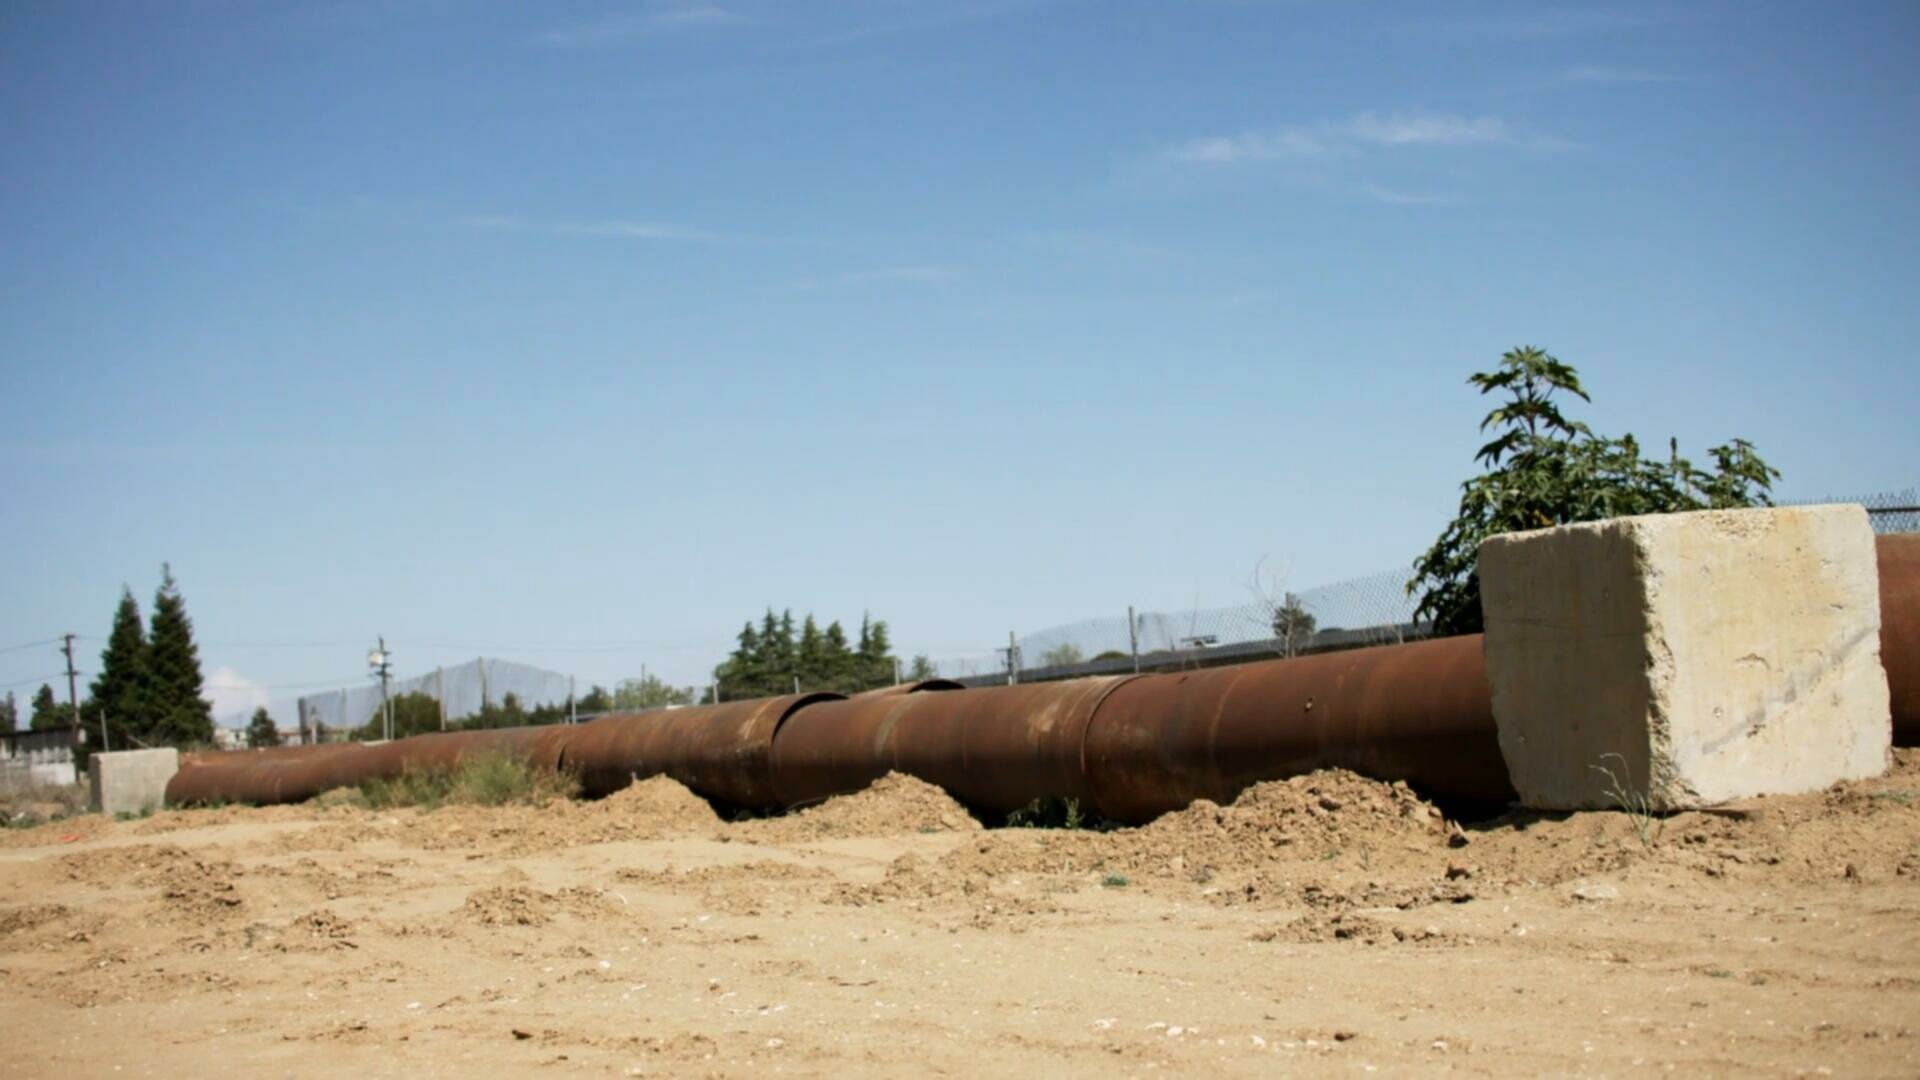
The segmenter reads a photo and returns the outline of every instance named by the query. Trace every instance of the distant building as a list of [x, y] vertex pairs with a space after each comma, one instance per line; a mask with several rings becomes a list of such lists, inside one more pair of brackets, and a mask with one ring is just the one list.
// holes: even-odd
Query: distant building
[[0, 771], [8, 781], [55, 785], [71, 784], [77, 781], [76, 749], [87, 742], [86, 730], [76, 727], [64, 727], [36, 730], [24, 730], [0, 736]]

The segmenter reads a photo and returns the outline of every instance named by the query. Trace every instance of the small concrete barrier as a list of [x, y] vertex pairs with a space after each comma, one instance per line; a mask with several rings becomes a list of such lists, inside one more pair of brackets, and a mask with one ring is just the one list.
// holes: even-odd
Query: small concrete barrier
[[88, 762], [92, 810], [110, 815], [146, 813], [163, 807], [167, 784], [179, 769], [179, 753], [172, 748], [93, 753]]
[[1487, 669], [1501, 749], [1523, 804], [1542, 809], [1635, 808], [1667, 810], [1710, 805], [1745, 796], [1818, 790], [1837, 781], [1880, 774], [1889, 766], [1891, 727], [1887, 679], [1880, 660], [1880, 620], [1875, 541], [1863, 509], [1856, 505], [1718, 511], [1622, 518], [1490, 538], [1479, 551]]

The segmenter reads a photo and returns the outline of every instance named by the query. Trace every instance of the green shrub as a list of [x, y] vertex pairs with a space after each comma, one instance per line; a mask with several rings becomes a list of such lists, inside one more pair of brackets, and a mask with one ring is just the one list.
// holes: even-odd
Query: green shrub
[[369, 780], [361, 785], [361, 793], [369, 807], [376, 809], [410, 806], [430, 809], [443, 805], [499, 806], [515, 803], [537, 805], [555, 798], [574, 798], [580, 789], [575, 777], [533, 765], [520, 758], [499, 753], [483, 753], [462, 758], [452, 769], [409, 769], [397, 778]]

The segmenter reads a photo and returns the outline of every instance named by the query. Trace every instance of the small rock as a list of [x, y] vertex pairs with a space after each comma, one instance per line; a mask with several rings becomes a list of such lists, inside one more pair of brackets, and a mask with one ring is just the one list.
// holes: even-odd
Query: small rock
[[1469, 878], [1473, 873], [1473, 868], [1469, 865], [1461, 862], [1453, 861], [1448, 864], [1445, 874], [1446, 878], [1450, 880]]
[[1454, 824], [1449, 827], [1448, 846], [1454, 848], [1459, 848], [1467, 846], [1471, 840], [1458, 824]]
[[1603, 901], [1617, 899], [1619, 895], [1618, 888], [1610, 884], [1600, 883], [1581, 884], [1572, 889], [1570, 894], [1573, 898], [1585, 901]]
[[1343, 807], [1343, 803], [1339, 800], [1329, 795], [1321, 795], [1317, 801], [1320, 807], [1330, 812], [1340, 811]]

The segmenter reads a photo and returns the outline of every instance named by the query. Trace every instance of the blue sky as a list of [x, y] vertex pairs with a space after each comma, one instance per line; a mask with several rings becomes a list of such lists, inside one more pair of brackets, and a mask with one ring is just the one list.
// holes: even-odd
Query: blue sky
[[[1510, 346], [1536, 342], [1582, 370], [1596, 427], [1694, 451], [1740, 435], [1783, 470], [1786, 497], [1905, 488], [1920, 481], [1919, 81], [1913, 4], [1496, 4], [1035, 0], [504, 4], [352, 1], [318, 4], [12, 4], [0, 13], [0, 507], [0, 646], [105, 631], [123, 581], [148, 605], [164, 559], [180, 578], [223, 712], [362, 678], [366, 645], [385, 632], [403, 676], [486, 652], [606, 681], [649, 667], [679, 681], [702, 680], [743, 620], [771, 604], [856, 622], [865, 608], [890, 621], [902, 652], [983, 652], [1017, 631], [1126, 610], [1238, 602], [1263, 555], [1301, 588], [1407, 564], [1449, 518], [1485, 406], [1463, 382]], [[0, 683], [60, 669], [50, 647], [0, 652]]]

